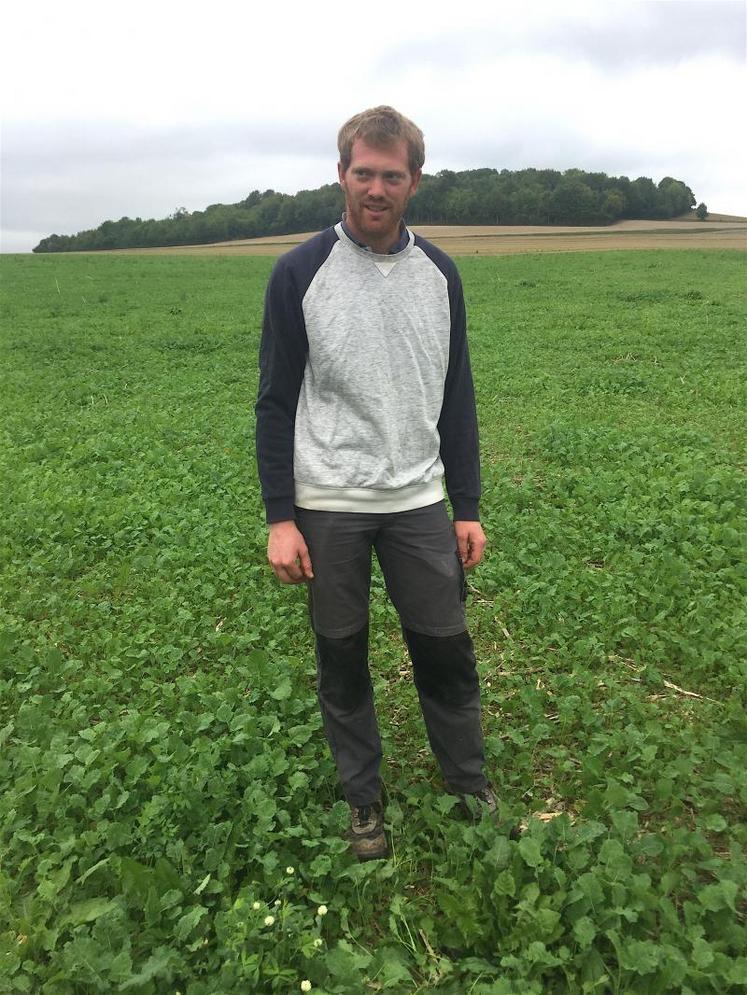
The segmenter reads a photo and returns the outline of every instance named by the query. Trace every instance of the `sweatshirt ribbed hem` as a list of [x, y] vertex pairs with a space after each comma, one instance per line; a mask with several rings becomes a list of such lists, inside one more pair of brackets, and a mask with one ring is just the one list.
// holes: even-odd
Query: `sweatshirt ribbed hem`
[[323, 487], [296, 481], [296, 489], [295, 502], [297, 506], [310, 510], [345, 512], [390, 513], [412, 510], [434, 504], [443, 499], [442, 478], [437, 478], [432, 481], [395, 489], [349, 488], [339, 488]]

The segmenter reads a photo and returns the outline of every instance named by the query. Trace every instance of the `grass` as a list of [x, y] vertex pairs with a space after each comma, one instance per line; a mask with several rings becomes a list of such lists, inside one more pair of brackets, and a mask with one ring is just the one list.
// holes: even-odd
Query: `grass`
[[265, 534], [253, 460], [253, 406], [262, 297], [271, 259], [108, 256], [5, 257], [0, 620], [0, 991], [62, 994], [296, 992], [307, 978], [316, 992], [572, 993], [738, 992], [747, 984], [744, 540], [744, 255], [694, 251], [552, 255], [462, 260], [482, 433], [487, 560], [471, 576], [470, 620], [480, 659], [487, 751], [504, 816], [522, 819], [527, 829], [517, 843], [485, 823], [469, 826], [455, 819], [431, 759], [397, 625], [378, 572], [373, 583], [371, 659], [385, 750], [393, 858], [370, 866], [353, 863], [339, 838], [346, 816], [315, 704], [313, 658], [303, 591], [276, 586], [265, 565]]

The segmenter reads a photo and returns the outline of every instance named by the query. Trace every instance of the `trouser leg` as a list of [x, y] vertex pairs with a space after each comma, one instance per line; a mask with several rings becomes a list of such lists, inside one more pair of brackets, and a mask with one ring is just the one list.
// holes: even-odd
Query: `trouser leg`
[[488, 783], [483, 771], [485, 763], [478, 678], [472, 640], [467, 631], [451, 636], [429, 636], [404, 628], [404, 634], [413, 664], [414, 676], [430, 744], [449, 788], [460, 793], [470, 793], [480, 790]]
[[308, 545], [314, 572], [309, 588], [310, 619], [316, 636], [317, 690], [326, 735], [348, 802], [356, 806], [368, 805], [380, 797], [379, 771], [382, 754], [368, 667], [368, 612], [372, 537], [378, 528], [376, 516], [357, 514], [315, 511], [296, 508], [297, 523]]
[[391, 598], [398, 611], [413, 664], [414, 676], [430, 743], [448, 786], [459, 793], [471, 793], [485, 787], [483, 738], [481, 726], [479, 685], [473, 646], [467, 629], [464, 606], [465, 582], [454, 530], [443, 502], [394, 516], [376, 537], [375, 546]]
[[368, 805], [379, 799], [381, 791], [379, 771], [382, 757], [381, 742], [374, 707], [372, 688], [368, 665], [368, 625], [350, 636], [335, 639], [316, 634], [317, 690], [326, 736], [337, 767], [345, 796], [349, 804], [356, 806]]

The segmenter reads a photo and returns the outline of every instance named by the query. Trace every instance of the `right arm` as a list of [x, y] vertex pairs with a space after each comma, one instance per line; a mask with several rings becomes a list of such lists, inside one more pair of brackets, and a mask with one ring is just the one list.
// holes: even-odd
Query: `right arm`
[[255, 406], [256, 418], [256, 448], [259, 475], [268, 524], [294, 519], [294, 491], [293, 464], [296, 409], [303, 379], [308, 348], [302, 305], [291, 270], [281, 258], [272, 273], [266, 293], [259, 361], [260, 368], [258, 398]]
[[293, 464], [295, 423], [297, 405], [305, 368], [308, 347], [301, 301], [291, 270], [281, 259], [273, 271], [266, 292], [260, 355], [260, 372], [258, 398], [256, 404], [256, 444], [258, 469], [269, 528], [268, 558], [277, 577], [284, 583], [298, 583], [313, 576], [306, 543], [294, 523], [294, 491]]

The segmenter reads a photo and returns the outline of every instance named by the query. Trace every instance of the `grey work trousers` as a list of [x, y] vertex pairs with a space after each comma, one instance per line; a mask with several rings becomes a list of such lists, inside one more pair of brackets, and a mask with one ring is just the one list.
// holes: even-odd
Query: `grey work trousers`
[[368, 664], [368, 604], [371, 570], [371, 551], [375, 549], [391, 599], [398, 612], [413, 665], [414, 677], [429, 741], [450, 790], [468, 794], [486, 786], [478, 675], [472, 641], [466, 628], [464, 609], [465, 584], [453, 529], [443, 502], [407, 512], [377, 514], [310, 511], [296, 508], [296, 521], [309, 549], [315, 578], [309, 583], [310, 614], [316, 637], [317, 689], [325, 731], [347, 801], [354, 806], [367, 805], [381, 797], [380, 769], [382, 752]]

